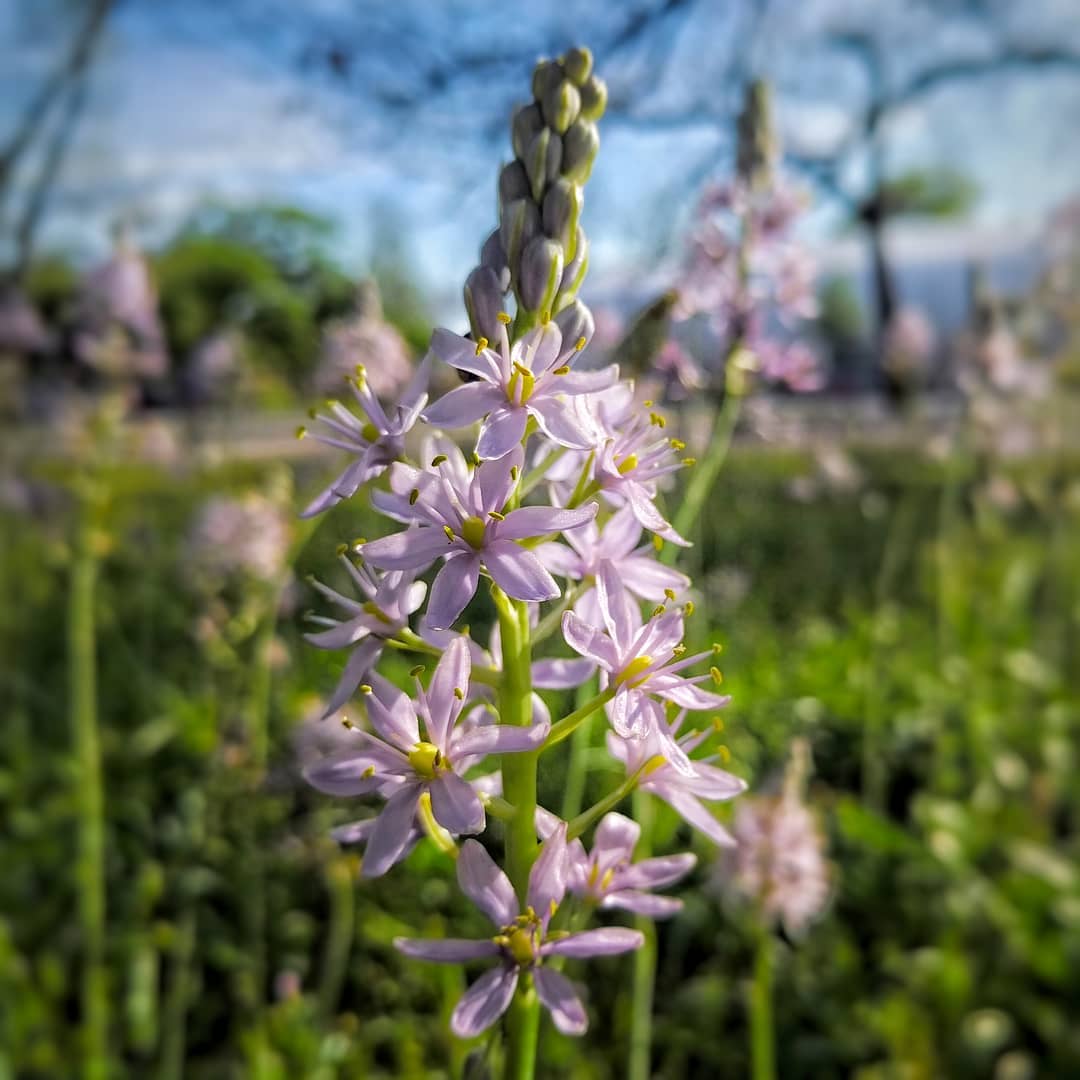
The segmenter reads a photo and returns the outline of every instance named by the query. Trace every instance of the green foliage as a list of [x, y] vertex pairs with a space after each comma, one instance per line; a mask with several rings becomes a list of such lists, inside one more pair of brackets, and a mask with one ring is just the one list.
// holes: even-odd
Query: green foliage
[[[699, 525], [702, 595], [690, 634], [724, 643], [723, 670], [734, 701], [724, 720], [734, 769], [758, 786], [769, 782], [795, 733], [809, 737], [816, 767], [810, 796], [827, 823], [836, 882], [829, 912], [801, 941], [777, 944], [778, 1073], [784, 1077], [1074, 1075], [1080, 1070], [1074, 1006], [1080, 996], [1080, 795], [1075, 780], [1080, 721], [1078, 509], [1062, 462], [1042, 462], [1012, 472], [1022, 503], [1007, 515], [986, 499], [980, 462], [939, 465], [894, 452], [857, 455], [867, 486], [801, 502], [788, 489], [809, 464], [799, 454], [735, 452]], [[201, 589], [183, 547], [193, 512], [210, 493], [265, 485], [263, 467], [251, 465], [167, 477], [128, 465], [107, 476], [111, 500], [99, 525], [98, 676], [106, 793], [107, 954], [115, 1077], [422, 1077], [456, 1075], [470, 1049], [449, 1037], [444, 1022], [464, 983], [460, 972], [402, 960], [390, 946], [395, 934], [484, 933], [482, 920], [458, 895], [448, 861], [424, 844], [388, 879], [363, 883], [326, 832], [365, 811], [315, 794], [298, 777], [296, 735], [317, 694], [332, 687], [341, 660], [301, 644], [301, 612], [315, 597], [301, 584]], [[1, 517], [0, 692], [6, 705], [0, 749], [0, 1075], [69, 1076], [79, 1055], [74, 1022], [82, 944], [74, 921], [74, 776], [66, 714], [64, 629], [70, 519], [59, 509], [47, 520]], [[658, 851], [693, 843], [702, 863], [683, 890], [687, 910], [660, 928], [653, 1074], [662, 1078], [747, 1076], [746, 989], [753, 940], [746, 913], [717, 887], [716, 854], [661, 806], [654, 836]], [[625, 1076], [629, 965], [614, 958], [567, 971], [588, 984], [593, 1029], [582, 1043], [544, 1029], [542, 1074], [580, 1078]], [[365, 510], [350, 506], [328, 515], [296, 567], [336, 581], [334, 543], [370, 530]], [[267, 772], [253, 762], [249, 725], [260, 661], [258, 629], [275, 609]], [[541, 799], [558, 807], [566, 777], [557, 757], [540, 774]], [[234, 264], [236, 277], [270, 289], [263, 257]], [[587, 798], [604, 792], [612, 779], [598, 753], [587, 777]], [[301, 496], [318, 485], [309, 466], [295, 480]]]
[[880, 193], [881, 201], [886, 213], [891, 216], [910, 215], [937, 217], [956, 217], [967, 211], [975, 201], [977, 189], [973, 182], [963, 174], [946, 168], [912, 170], [883, 182]]
[[820, 291], [818, 325], [827, 338], [836, 345], [842, 346], [858, 342], [865, 334], [865, 319], [861, 304], [850, 280], [834, 277], [826, 280]]

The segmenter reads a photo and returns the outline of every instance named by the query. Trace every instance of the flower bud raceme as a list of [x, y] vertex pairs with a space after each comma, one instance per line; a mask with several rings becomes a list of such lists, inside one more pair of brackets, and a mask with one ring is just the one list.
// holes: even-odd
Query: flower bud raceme
[[[492, 966], [468, 988], [450, 1019], [455, 1034], [469, 1038], [488, 1028], [514, 1005], [506, 1051], [511, 1075], [530, 1076], [537, 1028], [527, 1015], [544, 1006], [561, 1032], [580, 1035], [588, 1024], [585, 1009], [561, 963], [633, 950], [643, 942], [639, 932], [612, 926], [567, 933], [564, 897], [569, 890], [579, 907], [674, 916], [680, 903], [652, 891], [672, 885], [694, 866], [690, 854], [633, 859], [639, 831], [632, 821], [609, 811], [636, 788], [666, 801], [693, 827], [719, 845], [730, 839], [711, 807], [741, 793], [744, 782], [711, 762], [703, 743], [719, 728], [714, 719], [705, 732], [681, 729], [687, 713], [724, 708], [712, 652], [690, 654], [683, 641], [689, 578], [657, 560], [659, 538], [685, 543], [663, 515], [660, 486], [684, 465], [659, 413], [642, 412], [615, 365], [597, 369], [582, 360], [596, 323], [577, 293], [587, 267], [587, 239], [580, 223], [581, 189], [598, 144], [594, 123], [577, 118], [584, 100], [594, 121], [605, 97], [586, 49], [538, 64], [532, 83], [535, 102], [516, 111], [511, 130], [516, 160], [499, 175], [500, 217], [463, 289], [472, 337], [437, 328], [419, 376], [397, 405], [381, 403], [358, 377], [354, 390], [365, 421], [336, 405], [326, 418], [328, 443], [353, 455], [345, 471], [307, 510], [316, 514], [361, 491], [383, 523], [374, 536], [342, 545], [341, 560], [348, 587], [312, 582], [335, 613], [313, 616], [312, 645], [347, 652], [344, 671], [323, 712], [332, 715], [350, 705], [346, 736], [306, 769], [309, 782], [329, 796], [372, 799], [379, 813], [338, 830], [340, 842], [363, 844], [363, 875], [385, 874], [425, 838], [457, 860], [458, 884], [494, 925], [481, 940], [400, 938], [395, 944], [405, 955], [444, 963], [488, 959]], [[597, 804], [567, 823], [537, 805], [537, 770], [560, 767], [566, 739], [580, 724], [605, 721], [610, 752], [626, 777]], [[579, 707], [555, 720], [537, 691], [578, 689], [595, 676], [599, 690]], [[377, 670], [390, 653], [415, 653], [414, 689], [406, 694]], [[425, 388], [429, 363], [444, 363], [468, 380], [431, 401]], [[501, 865], [474, 839], [496, 814], [502, 819], [505, 848]], [[479, 645], [466, 623], [466, 610], [495, 626]]]

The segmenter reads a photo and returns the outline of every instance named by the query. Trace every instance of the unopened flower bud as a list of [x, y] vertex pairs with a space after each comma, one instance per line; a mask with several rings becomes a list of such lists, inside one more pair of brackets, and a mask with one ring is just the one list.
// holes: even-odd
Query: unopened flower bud
[[534, 103], [517, 109], [513, 116], [512, 127], [512, 145], [516, 156], [523, 160], [532, 141], [544, 126], [544, 120], [540, 107]]
[[589, 120], [580, 119], [563, 135], [562, 172], [564, 176], [580, 184], [584, 184], [588, 179], [599, 148], [599, 135], [595, 124]]
[[567, 77], [580, 88], [588, 80], [592, 72], [593, 60], [591, 51], [584, 47], [577, 47], [568, 51], [562, 59], [563, 67]]
[[591, 121], [598, 121], [606, 109], [608, 95], [606, 83], [602, 80], [594, 76], [587, 79], [580, 87], [581, 117]]
[[562, 339], [565, 347], [569, 347], [584, 339], [586, 344], [590, 341], [595, 330], [595, 325], [593, 317], [588, 307], [579, 300], [575, 299], [554, 317], [554, 321], [562, 333]]
[[464, 300], [474, 340], [484, 339], [497, 340], [499, 324], [498, 316], [503, 307], [503, 296], [498, 276], [492, 269], [486, 266], [479, 266], [472, 271], [466, 280], [464, 288]]
[[567, 131], [577, 118], [580, 110], [580, 95], [576, 86], [564, 78], [558, 85], [548, 91], [541, 100], [544, 121], [560, 135]]
[[543, 231], [562, 245], [568, 259], [572, 261], [575, 256], [576, 236], [582, 200], [582, 192], [578, 185], [565, 178], [561, 178], [550, 186], [544, 198], [542, 206]]
[[535, 99], [540, 102], [545, 95], [556, 89], [564, 77], [564, 71], [559, 61], [543, 59], [536, 64], [532, 79], [532, 92]]
[[528, 148], [527, 153], [523, 160], [529, 183], [531, 196], [534, 202], [539, 203], [542, 198], [547, 177], [547, 157], [551, 130], [545, 127], [536, 136]]
[[494, 230], [488, 237], [481, 250], [481, 265], [489, 268], [495, 273], [501, 290], [504, 294], [510, 287], [510, 274], [509, 267], [498, 229]]
[[556, 305], [557, 309], [564, 298], [567, 302], [575, 296], [579, 289], [587, 271], [588, 263], [588, 242], [584, 231], [579, 224], [576, 231], [576, 239], [573, 258], [565, 266], [559, 289], [559, 301]]
[[558, 178], [561, 172], [563, 143], [561, 136], [549, 130], [549, 136], [547, 148], [546, 171], [546, 181], [550, 182]]
[[522, 198], [503, 206], [500, 226], [500, 238], [512, 275], [518, 265], [521, 253], [526, 243], [540, 231], [540, 213], [535, 203], [528, 199]]
[[517, 199], [529, 197], [530, 187], [525, 167], [521, 162], [516, 160], [502, 168], [499, 176], [498, 189], [500, 205], [505, 205]]
[[563, 273], [563, 250], [559, 243], [544, 236], [536, 236], [528, 242], [523, 251], [518, 279], [518, 292], [521, 303], [530, 311], [550, 310]]

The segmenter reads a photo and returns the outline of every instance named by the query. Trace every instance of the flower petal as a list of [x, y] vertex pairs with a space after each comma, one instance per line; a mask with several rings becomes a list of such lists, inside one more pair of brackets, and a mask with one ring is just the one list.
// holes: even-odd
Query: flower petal
[[578, 687], [590, 677], [595, 670], [595, 664], [589, 659], [568, 659], [558, 658], [534, 662], [532, 666], [532, 682], [535, 689], [566, 689]]
[[309, 766], [304, 772], [305, 780], [319, 791], [332, 796], [351, 797], [377, 793], [393, 775], [405, 775], [406, 760], [387, 746], [385, 754], [374, 747], [361, 749], [344, 751], [326, 757]]
[[585, 1009], [570, 980], [555, 970], [542, 966], [535, 969], [533, 977], [537, 993], [542, 1003], [548, 1010], [557, 1029], [565, 1035], [576, 1036], [582, 1035], [587, 1029], [588, 1021]]
[[361, 872], [364, 877], [377, 877], [387, 872], [405, 853], [411, 836], [420, 790], [419, 786], [410, 783], [394, 793], [376, 819], [361, 864]]
[[461, 963], [476, 959], [499, 955], [499, 946], [489, 939], [485, 940], [463, 939], [411, 939], [397, 936], [393, 942], [396, 949], [405, 955], [415, 959], [444, 963]]
[[489, 724], [478, 727], [462, 734], [454, 740], [452, 749], [455, 760], [463, 756], [483, 755], [491, 753], [505, 753], [524, 752], [537, 749], [543, 742], [550, 730], [550, 724], [535, 724], [528, 727]]
[[543, 956], [556, 955], [575, 958], [586, 958], [605, 955], [615, 955], [640, 948], [644, 941], [644, 935], [639, 931], [621, 927], [604, 927], [570, 935], [550, 942], [545, 942], [540, 951]]
[[684, 906], [683, 901], [677, 898], [653, 895], [647, 892], [627, 889], [610, 892], [604, 897], [599, 906], [603, 909], [621, 909], [652, 918], [668, 918], [680, 912]]
[[563, 615], [561, 624], [564, 638], [568, 645], [578, 653], [592, 660], [606, 671], [611, 672], [617, 668], [618, 660], [615, 648], [609, 637], [600, 630], [586, 622], [572, 611], [567, 611]]
[[423, 420], [434, 426], [453, 429], [467, 426], [476, 422], [507, 400], [496, 388], [481, 382], [473, 382], [454, 388], [426, 408]]
[[567, 855], [566, 825], [562, 822], [545, 842], [530, 872], [527, 893], [527, 901], [545, 924], [551, 916], [553, 907], [561, 903], [566, 891]]
[[482, 832], [485, 826], [485, 815], [482, 803], [472, 786], [456, 774], [448, 771], [440, 774], [428, 784], [431, 800], [432, 812], [437, 822], [454, 835], [475, 834]]
[[570, 408], [568, 398], [548, 396], [531, 403], [528, 408], [543, 433], [559, 444], [574, 449], [586, 450], [592, 448], [594, 440], [587, 428]]
[[619, 875], [619, 888], [638, 889], [651, 889], [671, 885], [682, 878], [693, 869], [698, 859], [692, 852], [667, 856], [656, 857], [645, 859], [625, 868]]
[[492, 859], [483, 846], [477, 840], [466, 840], [461, 846], [457, 866], [458, 882], [465, 895], [485, 914], [495, 927], [500, 929], [513, 923], [520, 911], [520, 906], [514, 890], [507, 876]]
[[502, 964], [486, 973], [470, 986], [458, 1003], [451, 1016], [451, 1029], [458, 1038], [472, 1038], [487, 1029], [501, 1017], [508, 1007], [516, 989], [519, 975], [517, 966]]
[[443, 532], [434, 526], [421, 526], [393, 534], [362, 545], [360, 552], [364, 558], [374, 566], [389, 570], [406, 570], [425, 566], [438, 557], [454, 550]]
[[558, 585], [534, 554], [511, 540], [495, 540], [484, 547], [484, 563], [492, 578], [510, 597], [520, 600], [536, 602], [553, 599], [561, 594]]
[[430, 593], [427, 611], [427, 619], [432, 628], [438, 630], [449, 629], [475, 594], [479, 581], [480, 559], [476, 556], [462, 554], [448, 560], [435, 578]]
[[457, 720], [469, 691], [471, 674], [471, 658], [467, 641], [458, 635], [449, 644], [439, 660], [426, 693], [428, 709], [428, 734], [432, 742], [445, 753], [448, 749], [451, 732]]
[[499, 539], [521, 539], [573, 529], [583, 525], [596, 517], [598, 510], [597, 503], [591, 503], [576, 509], [540, 506], [523, 507], [510, 512], [503, 522], [497, 523], [496, 534]]
[[605, 864], [616, 864], [630, 860], [641, 833], [640, 824], [617, 812], [610, 812], [604, 816], [597, 827], [592, 849], [604, 860]]
[[363, 680], [364, 676], [378, 659], [382, 649], [382, 643], [378, 639], [369, 638], [359, 644], [352, 652], [344, 668], [336, 688], [326, 703], [321, 719], [327, 719], [346, 703]]
[[499, 381], [499, 370], [493, 354], [488, 350], [477, 351], [475, 342], [443, 328], [438, 328], [433, 333], [430, 344], [431, 351], [440, 359], [451, 366], [470, 373], [488, 381]]
[[525, 432], [528, 416], [526, 408], [509, 406], [503, 398], [503, 407], [491, 412], [480, 433], [476, 447], [478, 455], [485, 460], [500, 459], [520, 445]]
[[480, 498], [475, 509], [480, 516], [485, 517], [492, 511], [501, 511], [506, 503], [514, 484], [514, 469], [520, 470], [523, 463], [523, 450], [519, 447], [496, 460], [483, 461], [475, 470], [475, 486]]

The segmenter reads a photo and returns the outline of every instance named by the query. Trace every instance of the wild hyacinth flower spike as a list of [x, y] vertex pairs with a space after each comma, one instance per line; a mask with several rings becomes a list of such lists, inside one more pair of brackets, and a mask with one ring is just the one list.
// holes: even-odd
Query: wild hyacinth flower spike
[[[643, 530], [684, 544], [665, 517], [659, 500], [685, 462], [662, 417], [635, 405], [634, 388], [611, 367], [591, 372], [581, 354], [593, 331], [593, 318], [577, 295], [587, 266], [588, 240], [579, 222], [582, 191], [598, 147], [596, 125], [607, 95], [584, 49], [539, 63], [533, 77], [533, 101], [516, 111], [511, 129], [515, 158], [499, 175], [499, 219], [464, 287], [470, 336], [436, 330], [428, 356], [466, 376], [464, 384], [424, 406], [408, 398], [399, 417], [429, 426], [412, 461], [388, 428], [369, 458], [369, 504], [389, 525], [350, 549], [364, 564], [347, 568], [364, 598], [353, 600], [317, 584], [343, 617], [321, 619], [314, 645], [353, 649], [331, 705], [340, 707], [355, 685], [367, 719], [349, 732], [354, 741], [308, 766], [308, 780], [326, 794], [376, 803], [377, 815], [339, 828], [340, 842], [364, 844], [363, 873], [382, 875], [427, 836], [457, 864], [460, 887], [493, 922], [492, 936], [478, 941], [399, 939], [398, 948], [409, 956], [450, 963], [489, 959], [494, 966], [471, 985], [451, 1018], [455, 1034], [473, 1037], [505, 1016], [504, 1059], [514, 1080], [535, 1076], [541, 1005], [565, 1034], [581, 1034], [587, 1023], [582, 1000], [560, 967], [564, 961], [636, 950], [643, 934], [617, 927], [567, 932], [576, 917], [619, 908], [641, 917], [675, 914], [679, 902], [652, 892], [675, 883], [695, 862], [689, 854], [633, 859], [638, 826], [615, 811], [625, 797], [648, 792], [668, 801], [691, 825], [723, 844], [728, 838], [709, 804], [732, 798], [745, 785], [698, 754], [706, 737], [668, 723], [668, 709], [715, 710], [728, 698], [700, 684], [720, 679], [716, 668], [692, 672], [711, 652], [689, 656], [682, 637], [690, 605], [675, 606], [691, 584], [683, 572], [660, 565], [657, 544], [641, 543]], [[537, 804], [539, 773], [566, 768], [564, 739], [606, 710], [611, 720], [610, 752], [626, 769], [626, 779], [567, 823]], [[406, 696], [376, 670], [391, 649], [439, 657], [433, 673]], [[542, 692], [581, 688], [597, 672], [601, 687], [553, 722]], [[474, 840], [492, 816], [500, 819], [502, 847]], [[492, 634], [478, 640], [462, 620], [468, 605]], [[351, 487], [362, 470], [332, 486], [332, 500]], [[459, 432], [460, 445], [438, 429]]]
[[331, 756], [308, 770], [307, 780], [320, 790], [335, 795], [380, 795], [388, 799], [368, 837], [363, 869], [365, 876], [379, 876], [403, 856], [412, 834], [421, 795], [429, 795], [434, 820], [453, 835], [481, 833], [486, 823], [482, 800], [461, 775], [478, 760], [492, 753], [504, 754], [535, 750], [548, 734], [545, 725], [522, 728], [494, 725], [466, 728], [457, 724], [468, 693], [472, 663], [464, 639], [459, 639], [448, 646], [435, 671], [427, 691], [418, 686], [416, 704], [382, 678], [365, 688], [366, 707], [373, 731], [356, 729], [358, 749]]
[[462, 1039], [478, 1035], [498, 1020], [508, 1008], [521, 979], [529, 980], [559, 1030], [568, 1035], [582, 1035], [587, 1027], [586, 1011], [571, 981], [544, 961], [556, 957], [581, 959], [618, 954], [639, 948], [644, 939], [639, 931], [612, 927], [573, 933], [554, 931], [549, 927], [566, 893], [567, 859], [566, 825], [561, 822], [543, 847], [530, 873], [524, 911], [509, 879], [477, 841], [465, 841], [458, 859], [458, 880], [462, 890], [494, 924], [497, 933], [489, 939], [395, 939], [395, 946], [408, 956], [431, 961], [458, 963], [476, 959], [497, 958], [498, 965], [475, 981], [452, 1012], [451, 1029]]

